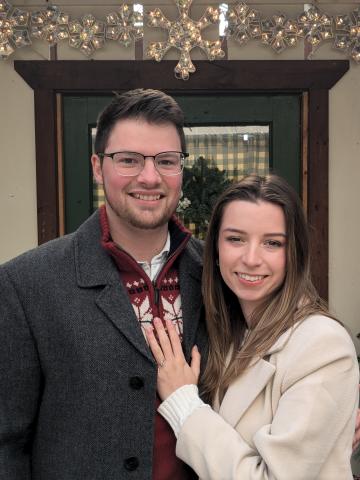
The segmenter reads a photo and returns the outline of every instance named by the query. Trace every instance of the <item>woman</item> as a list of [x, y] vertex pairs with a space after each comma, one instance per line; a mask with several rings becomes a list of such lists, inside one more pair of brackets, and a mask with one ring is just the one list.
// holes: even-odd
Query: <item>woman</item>
[[315, 291], [310, 279], [309, 244], [306, 222], [299, 198], [289, 185], [279, 177], [271, 175], [267, 177], [250, 176], [231, 186], [219, 199], [214, 209], [207, 236], [204, 258], [203, 291], [209, 340], [209, 353], [202, 381], [202, 396], [212, 404], [212, 409], [199, 398], [196, 386], [200, 369], [200, 354], [194, 346], [191, 365], [185, 362], [179, 339], [171, 322], [166, 322], [167, 334], [160, 319], [154, 321], [158, 342], [151, 327], [147, 332], [148, 341], [159, 367], [158, 382], [159, 395], [164, 401], [158, 410], [168, 420], [177, 437], [177, 455], [194, 469], [201, 479], [228, 480], [270, 479], [283, 480], [343, 480], [352, 478], [350, 460], [358, 397], [358, 373], [357, 358], [351, 339], [340, 323], [333, 319]]

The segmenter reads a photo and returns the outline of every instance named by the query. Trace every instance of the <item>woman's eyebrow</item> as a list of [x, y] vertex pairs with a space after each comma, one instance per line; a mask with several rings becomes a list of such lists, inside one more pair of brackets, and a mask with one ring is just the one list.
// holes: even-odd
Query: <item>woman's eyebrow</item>
[[233, 234], [247, 235], [248, 234], [247, 232], [240, 229], [235, 228], [231, 227], [228, 227], [221, 230], [220, 233]]
[[[229, 227], [222, 229], [223, 232], [230, 233], [247, 234], [249, 233], [240, 229]], [[285, 233], [281, 232], [269, 232], [271, 233], [266, 233], [262, 235], [265, 237], [269, 237], [278, 236], [285, 237], [286, 239], [287, 235]]]
[[287, 235], [285, 233], [281, 232], [282, 233], [278, 232], [273, 232], [275, 233], [267, 233], [263, 235], [266, 237], [278, 236], [285, 237], [286, 239]]

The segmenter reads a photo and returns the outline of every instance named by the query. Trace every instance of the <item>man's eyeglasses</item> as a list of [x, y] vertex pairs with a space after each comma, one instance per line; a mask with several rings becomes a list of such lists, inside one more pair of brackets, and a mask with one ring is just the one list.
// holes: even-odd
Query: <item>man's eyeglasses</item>
[[155, 168], [160, 174], [166, 176], [179, 175], [183, 170], [185, 162], [185, 158], [189, 156], [188, 153], [172, 151], [158, 153], [155, 156], [145, 155], [135, 152], [124, 152], [102, 153], [96, 153], [101, 158], [108, 157], [112, 158], [113, 163], [115, 170], [119, 175], [126, 176], [135, 176], [141, 173], [144, 167], [146, 158], [152, 158]]

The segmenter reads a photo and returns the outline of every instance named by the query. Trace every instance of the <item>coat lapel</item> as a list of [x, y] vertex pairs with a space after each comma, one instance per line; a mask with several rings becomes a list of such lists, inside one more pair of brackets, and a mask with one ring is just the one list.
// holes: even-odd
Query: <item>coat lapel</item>
[[[249, 407], [275, 374], [276, 368], [273, 364], [261, 357], [257, 362], [252, 364], [247, 370], [230, 385], [220, 406], [218, 402], [213, 406], [221, 415], [224, 419], [234, 427]], [[266, 354], [264, 358], [269, 358], [273, 354], [283, 349], [293, 332], [293, 327], [284, 333], [279, 338], [271, 347]]]
[[260, 359], [232, 383], [229, 387], [220, 406], [219, 413], [227, 422], [234, 426], [259, 394], [266, 386], [273, 376], [275, 372], [275, 366], [266, 361], [267, 360]]
[[119, 277], [119, 273], [113, 261], [101, 245], [101, 235], [99, 215], [96, 211], [78, 230], [75, 234], [75, 260], [77, 280], [79, 287], [84, 288], [90, 288], [99, 287], [94, 291], [95, 295], [95, 303], [105, 315], [114, 325], [127, 339], [138, 350], [148, 359], [153, 363], [154, 361], [146, 342], [126, 292]]
[[134, 313], [134, 311], [129, 301], [128, 295], [123, 286], [119, 279], [117, 285], [107, 285], [96, 298], [95, 301], [98, 306], [119, 331], [126, 337], [128, 341], [150, 361], [154, 364], [154, 359], [146, 342], [138, 321]]
[[196, 252], [190, 241], [182, 254], [179, 269], [179, 273], [181, 293], [183, 324], [183, 342], [184, 354], [187, 360], [189, 360], [192, 346], [194, 345], [203, 303], [201, 293], [201, 282], [202, 268], [201, 257]]

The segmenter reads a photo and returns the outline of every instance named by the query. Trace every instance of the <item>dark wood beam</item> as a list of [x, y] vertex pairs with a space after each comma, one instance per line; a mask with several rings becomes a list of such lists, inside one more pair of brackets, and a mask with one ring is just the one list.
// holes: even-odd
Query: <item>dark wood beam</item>
[[35, 133], [36, 155], [36, 175], [37, 197], [38, 233], [38, 242], [41, 244], [49, 240], [58, 236], [59, 229], [58, 218], [58, 191], [56, 151], [57, 150], [56, 133], [56, 101], [53, 90], [47, 89], [35, 89], [34, 95], [35, 111]]
[[[177, 80], [174, 75], [174, 68], [177, 61], [163, 61], [158, 63], [151, 60], [127, 61], [66, 61], [14, 61], [15, 69], [33, 89], [51, 88], [55, 90], [105, 92], [119, 89], [124, 90], [141, 87], [180, 91], [191, 90], [198, 93], [204, 90], [241, 91], [283, 91], [316, 89], [329, 89], [342, 77], [349, 67], [349, 62], [345, 60], [319, 60], [305, 61], [301, 60], [279, 61], [252, 61], [222, 60], [213, 62], [205, 61], [195, 61], [196, 73], [191, 75], [188, 81]], [[210, 83], [213, 78], [217, 83]]]
[[310, 228], [312, 247], [312, 274], [314, 282], [317, 287], [320, 294], [323, 298], [328, 298], [328, 257], [329, 249], [328, 220], [329, 212], [328, 208], [329, 200], [329, 180], [328, 157], [329, 150], [328, 105], [329, 100], [328, 90], [322, 89], [311, 89], [309, 92], [309, 126], [308, 130], [309, 134], [308, 143], [309, 147], [308, 156], [308, 220]]

